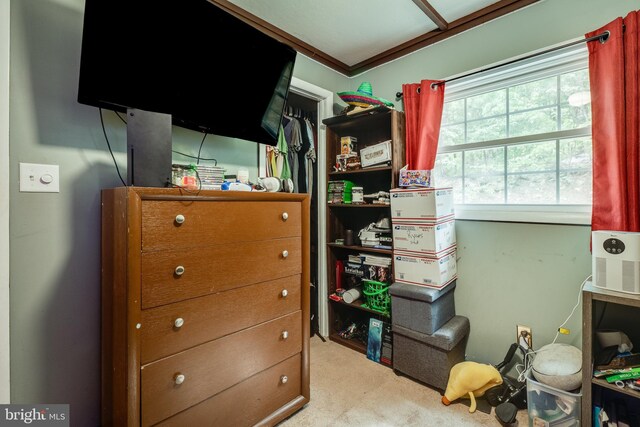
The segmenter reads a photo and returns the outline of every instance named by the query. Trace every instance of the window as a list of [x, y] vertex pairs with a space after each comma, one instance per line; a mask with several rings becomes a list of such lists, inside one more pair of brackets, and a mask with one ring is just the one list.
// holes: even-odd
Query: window
[[575, 48], [558, 51], [447, 84], [435, 174], [437, 186], [453, 186], [457, 217], [461, 219], [480, 219], [533, 222], [589, 223], [591, 199], [591, 119], [587, 54], [586, 47], [582, 44]]

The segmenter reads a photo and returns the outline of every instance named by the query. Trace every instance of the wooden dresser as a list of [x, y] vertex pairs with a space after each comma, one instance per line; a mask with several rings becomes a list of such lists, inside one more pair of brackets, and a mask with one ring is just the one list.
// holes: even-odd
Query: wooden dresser
[[307, 196], [296, 194], [208, 191], [190, 192], [174, 189], [124, 187], [102, 191], [102, 425], [219, 426], [273, 425], [298, 410], [309, 401], [309, 200]]

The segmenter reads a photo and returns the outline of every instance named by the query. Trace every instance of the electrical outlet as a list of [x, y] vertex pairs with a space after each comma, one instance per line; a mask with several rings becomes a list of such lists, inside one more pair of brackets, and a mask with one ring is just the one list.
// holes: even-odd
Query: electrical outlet
[[520, 345], [526, 350], [529, 350], [533, 348], [532, 334], [532, 330], [529, 326], [517, 325], [517, 331], [516, 342]]

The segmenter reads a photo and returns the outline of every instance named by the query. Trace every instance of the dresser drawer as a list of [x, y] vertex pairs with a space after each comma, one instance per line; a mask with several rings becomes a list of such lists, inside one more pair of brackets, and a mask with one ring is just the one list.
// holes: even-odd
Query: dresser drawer
[[[148, 308], [227, 290], [242, 286], [297, 274], [301, 273], [302, 257], [301, 239], [297, 237], [265, 241], [237, 243], [221, 246], [206, 247], [188, 251], [177, 249], [160, 252], [142, 253], [142, 308]], [[184, 271], [179, 276], [175, 271], [180, 268]]]
[[185, 426], [238, 427], [252, 426], [288, 403], [301, 396], [301, 356], [298, 354], [182, 412], [158, 424], [163, 427], [181, 427]]
[[[153, 424], [194, 405], [302, 351], [302, 317], [300, 311], [201, 345], [177, 354], [141, 367], [141, 404], [143, 425]], [[184, 375], [184, 381], [178, 385], [175, 378], [179, 375]], [[286, 330], [287, 337], [282, 336]]]
[[142, 311], [141, 346], [141, 363], [144, 364], [220, 337], [293, 312], [301, 309], [301, 275], [297, 275], [270, 281], [163, 306]]
[[[164, 249], [197, 247], [203, 246], [301, 236], [301, 204], [296, 202], [205, 201], [147, 201], [142, 202], [142, 251], [152, 251]], [[179, 222], [178, 216], [183, 217], [183, 222]]]

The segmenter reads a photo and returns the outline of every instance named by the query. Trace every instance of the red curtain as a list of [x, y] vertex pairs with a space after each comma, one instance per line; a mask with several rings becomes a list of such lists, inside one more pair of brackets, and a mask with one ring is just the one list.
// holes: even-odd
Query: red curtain
[[640, 194], [639, 155], [639, 123], [640, 117], [638, 85], [639, 72], [638, 31], [638, 12], [631, 12], [624, 18], [619, 18], [599, 29], [585, 35], [589, 37], [608, 31], [610, 34], [606, 42], [593, 41], [588, 43], [590, 84], [592, 109], [593, 170], [593, 199], [592, 230], [640, 231], [639, 199]]
[[[407, 84], [402, 85], [403, 93], [404, 110], [406, 118], [406, 161], [410, 170], [429, 170], [433, 169], [435, 162], [442, 115], [445, 84], [439, 81], [423, 80], [419, 83]], [[432, 86], [433, 83], [439, 84]]]

